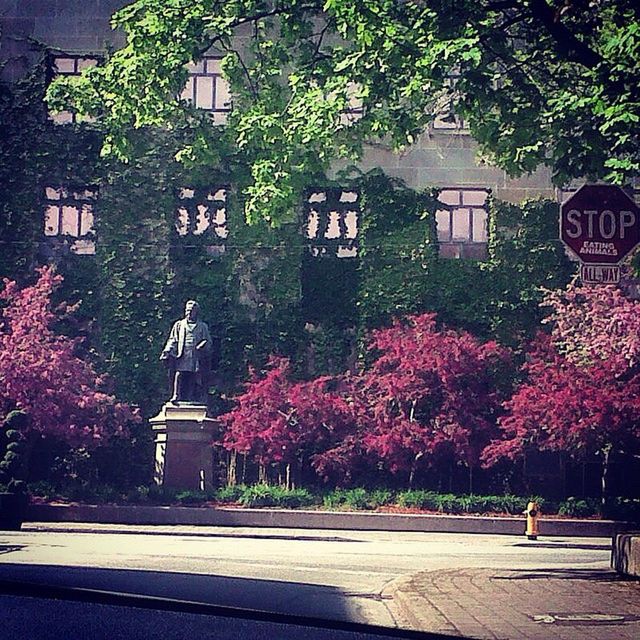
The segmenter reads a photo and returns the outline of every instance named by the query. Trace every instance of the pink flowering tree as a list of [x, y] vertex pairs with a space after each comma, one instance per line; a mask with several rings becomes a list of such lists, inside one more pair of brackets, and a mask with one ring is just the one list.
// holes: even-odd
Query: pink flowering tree
[[407, 473], [410, 486], [417, 470], [422, 466], [432, 466], [441, 460], [465, 465], [471, 473], [478, 464], [481, 451], [495, 434], [496, 419], [505, 396], [500, 384], [501, 371], [509, 367], [510, 353], [494, 342], [481, 343], [468, 333], [436, 328], [435, 314], [427, 313], [397, 320], [391, 327], [373, 331], [368, 350], [376, 357], [357, 383], [356, 406], [367, 450], [375, 454], [382, 465], [393, 473]]
[[224, 447], [233, 452], [239, 452], [250, 456], [260, 465], [260, 480], [266, 481], [268, 468], [285, 469], [285, 484], [289, 487], [292, 483], [291, 469], [302, 469], [306, 466], [320, 473], [316, 456], [341, 439], [352, 423], [350, 407], [341, 394], [331, 388], [337, 382], [329, 377], [322, 377], [306, 382], [292, 381], [290, 362], [286, 358], [272, 357], [265, 371], [261, 376], [252, 371], [244, 392], [236, 398], [236, 407], [220, 418], [226, 429], [222, 442]]
[[619, 288], [613, 285], [587, 286], [579, 286], [573, 283], [564, 290], [548, 292], [542, 304], [550, 309], [550, 313], [543, 322], [551, 326], [553, 341], [559, 352], [577, 364], [591, 365], [606, 360], [619, 375], [626, 374], [640, 364], [640, 302], [627, 299]]
[[577, 458], [600, 453], [603, 460], [603, 500], [607, 495], [606, 479], [608, 462], [611, 451], [638, 452], [640, 437], [640, 303], [626, 299], [615, 286], [582, 287], [572, 284], [565, 291], [548, 292], [543, 304], [551, 311], [545, 322], [551, 326], [551, 335], [540, 334], [533, 345], [523, 369], [525, 380], [505, 405], [506, 413], [500, 420], [502, 437], [489, 445], [483, 454], [484, 463], [489, 467], [501, 459], [517, 460], [530, 447], [541, 450], [564, 451]]
[[94, 370], [92, 366], [77, 355], [79, 340], [56, 334], [54, 324], [69, 308], [52, 310], [51, 299], [53, 291], [63, 278], [50, 267], [39, 268], [37, 283], [21, 289], [15, 282], [5, 279], [0, 298], [5, 305], [0, 310], [0, 416], [6, 416], [12, 409], [20, 409], [29, 416], [27, 436], [42, 434], [54, 436], [74, 446], [83, 445], [88, 447], [99, 444], [114, 434], [122, 433], [128, 422], [138, 420], [137, 414], [103, 390], [105, 382]]
[[345, 485], [362, 473], [374, 474], [380, 469], [407, 476], [410, 484], [419, 466], [431, 466], [443, 460], [463, 464], [471, 471], [478, 465], [480, 452], [496, 433], [496, 418], [505, 395], [499, 383], [501, 372], [510, 364], [510, 354], [494, 342], [481, 344], [469, 334], [437, 329], [434, 313], [405, 318], [386, 329], [374, 331], [368, 346], [374, 361], [362, 374], [351, 377], [322, 377], [311, 381], [293, 382], [287, 359], [273, 358], [262, 376], [253, 375], [233, 410], [221, 418], [226, 428], [223, 444], [227, 449], [251, 455], [263, 468], [278, 465], [308, 466], [323, 480]]

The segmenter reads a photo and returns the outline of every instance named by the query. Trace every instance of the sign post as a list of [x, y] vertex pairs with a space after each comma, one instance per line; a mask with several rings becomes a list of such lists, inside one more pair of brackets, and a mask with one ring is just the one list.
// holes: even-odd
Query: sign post
[[597, 283], [612, 284], [620, 281], [620, 263], [640, 242], [640, 209], [626, 192], [619, 187], [612, 185], [584, 185], [562, 203], [560, 209], [560, 238], [578, 258], [581, 262], [581, 278], [584, 283]]

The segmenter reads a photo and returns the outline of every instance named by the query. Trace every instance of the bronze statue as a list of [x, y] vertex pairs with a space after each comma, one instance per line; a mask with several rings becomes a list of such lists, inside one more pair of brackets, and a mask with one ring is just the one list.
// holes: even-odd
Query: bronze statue
[[203, 378], [206, 373], [207, 365], [212, 342], [208, 326], [205, 322], [198, 320], [200, 307], [195, 300], [186, 301], [184, 318], [174, 323], [165, 346], [160, 356], [160, 360], [167, 360], [173, 372], [173, 392], [170, 402], [188, 402], [193, 403], [204, 402], [205, 391]]

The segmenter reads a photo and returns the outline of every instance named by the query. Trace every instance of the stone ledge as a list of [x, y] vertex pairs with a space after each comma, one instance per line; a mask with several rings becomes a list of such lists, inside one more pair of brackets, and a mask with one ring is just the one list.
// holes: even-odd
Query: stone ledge
[[[96, 505], [29, 505], [25, 520], [33, 522], [74, 522], [114, 524], [186, 525], [320, 529], [402, 531], [456, 533], [474, 533], [508, 535], [524, 535], [525, 519], [514, 517], [481, 517], [444, 515], [400, 514], [269, 509], [240, 509], [216, 507], [135, 506]], [[579, 520], [543, 518], [540, 522], [540, 536], [611, 537], [630, 528], [629, 523], [606, 520]]]
[[617, 534], [613, 542], [612, 551], [611, 565], [613, 569], [622, 574], [631, 576], [640, 577], [640, 531]]

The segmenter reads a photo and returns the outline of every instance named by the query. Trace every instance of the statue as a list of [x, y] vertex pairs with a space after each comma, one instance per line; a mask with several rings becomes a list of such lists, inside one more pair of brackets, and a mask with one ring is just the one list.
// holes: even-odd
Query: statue
[[198, 320], [200, 307], [195, 300], [186, 301], [184, 318], [174, 323], [165, 346], [159, 359], [168, 361], [173, 371], [173, 392], [170, 403], [184, 402], [193, 403], [204, 402], [203, 375], [206, 371], [208, 358], [212, 342], [208, 327], [205, 322]]

